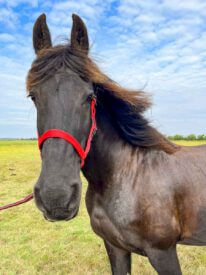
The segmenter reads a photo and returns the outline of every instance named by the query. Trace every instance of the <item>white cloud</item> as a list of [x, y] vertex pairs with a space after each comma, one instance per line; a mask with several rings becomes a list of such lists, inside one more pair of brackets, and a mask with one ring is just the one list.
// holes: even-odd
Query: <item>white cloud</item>
[[166, 8], [176, 11], [193, 12], [191, 13], [197, 12], [201, 14], [204, 13], [205, 15], [206, 3], [206, 2], [202, 0], [180, 0], [182, 1], [176, 0], [171, 1], [169, 0], [164, 0], [163, 3], [163, 7]]
[[12, 34], [4, 33], [0, 33], [0, 41], [3, 42], [13, 42], [15, 40], [14, 36], [10, 35]]
[[12, 28], [14, 29], [16, 25], [18, 22], [18, 18], [17, 14], [10, 9], [8, 8], [0, 8], [0, 23], [6, 25], [7, 27]]
[[12, 7], [13, 8], [19, 5], [23, 4], [27, 4], [32, 7], [37, 7], [38, 5], [38, 0], [0, 0], [0, 4], [5, 4], [9, 7]]
[[1, 92], [0, 111], [1, 109], [0, 116], [0, 138], [2, 137], [6, 138], [7, 137], [36, 137], [36, 121], [35, 110], [33, 105], [31, 101], [26, 97], [25, 88], [25, 75], [9, 74], [0, 74], [0, 82]]

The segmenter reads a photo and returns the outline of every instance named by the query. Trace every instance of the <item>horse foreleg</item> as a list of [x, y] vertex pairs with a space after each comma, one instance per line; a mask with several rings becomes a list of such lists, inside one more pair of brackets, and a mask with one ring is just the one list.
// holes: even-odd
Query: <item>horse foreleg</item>
[[152, 248], [146, 249], [145, 251], [150, 262], [159, 275], [180, 275], [182, 274], [177, 255], [176, 250], [176, 246], [167, 250], [163, 250]]
[[113, 275], [127, 275], [131, 274], [131, 253], [114, 246], [106, 241], [104, 241], [108, 256], [110, 261], [112, 272]]

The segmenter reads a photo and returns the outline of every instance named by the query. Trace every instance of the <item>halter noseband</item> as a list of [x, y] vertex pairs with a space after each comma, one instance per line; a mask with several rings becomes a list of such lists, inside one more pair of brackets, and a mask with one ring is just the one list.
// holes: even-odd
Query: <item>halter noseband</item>
[[96, 112], [95, 106], [96, 104], [96, 98], [92, 96], [90, 107], [90, 115], [92, 123], [87, 140], [85, 149], [83, 149], [79, 142], [71, 135], [68, 133], [62, 130], [58, 129], [52, 129], [48, 130], [38, 137], [38, 144], [40, 151], [42, 148], [43, 144], [46, 139], [51, 138], [59, 138], [63, 139], [72, 145], [79, 155], [79, 156], [81, 160], [81, 169], [84, 165], [84, 161], [89, 153], [92, 139], [97, 129], [95, 116]]

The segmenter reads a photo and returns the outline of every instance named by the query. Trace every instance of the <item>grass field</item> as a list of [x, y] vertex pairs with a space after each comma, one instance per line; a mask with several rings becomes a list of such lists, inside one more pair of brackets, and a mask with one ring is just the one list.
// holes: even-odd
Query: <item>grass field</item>
[[[86, 180], [83, 178], [83, 191], [80, 212], [77, 218], [69, 222], [50, 223], [44, 220], [43, 216], [36, 208], [33, 201], [18, 207], [0, 212], [0, 275], [27, 274], [70, 274], [75, 275], [94, 274], [110, 274], [110, 269], [106, 254], [102, 240], [95, 235], [90, 227], [89, 220], [85, 207], [84, 198], [87, 185]], [[32, 189], [38, 177], [40, 169], [40, 159], [39, 152], [37, 148], [36, 141], [0, 141], [0, 205], [15, 201], [32, 192]], [[178, 251], [182, 269], [185, 275], [206, 275], [206, 248], [179, 246]], [[156, 274], [145, 257], [134, 255], [132, 268], [133, 274], [150, 275]], [[196, 145], [206, 143], [206, 142], [190, 142], [180, 141], [179, 144], [186, 145]]]

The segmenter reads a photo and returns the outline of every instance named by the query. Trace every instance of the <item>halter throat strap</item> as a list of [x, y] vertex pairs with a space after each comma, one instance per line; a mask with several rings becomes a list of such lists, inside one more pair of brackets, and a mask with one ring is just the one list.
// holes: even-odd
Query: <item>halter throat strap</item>
[[90, 150], [91, 144], [92, 139], [97, 130], [96, 121], [96, 111], [95, 107], [96, 103], [96, 99], [94, 96], [91, 101], [90, 108], [90, 115], [92, 123], [91, 126], [87, 140], [86, 145], [84, 150], [81, 145], [73, 136], [66, 132], [62, 130], [58, 129], [50, 129], [45, 132], [40, 136], [38, 138], [38, 142], [39, 150], [41, 150], [44, 142], [46, 140], [49, 138], [59, 138], [63, 139], [72, 145], [78, 154], [81, 160], [81, 169], [84, 165], [84, 161], [86, 158]]

